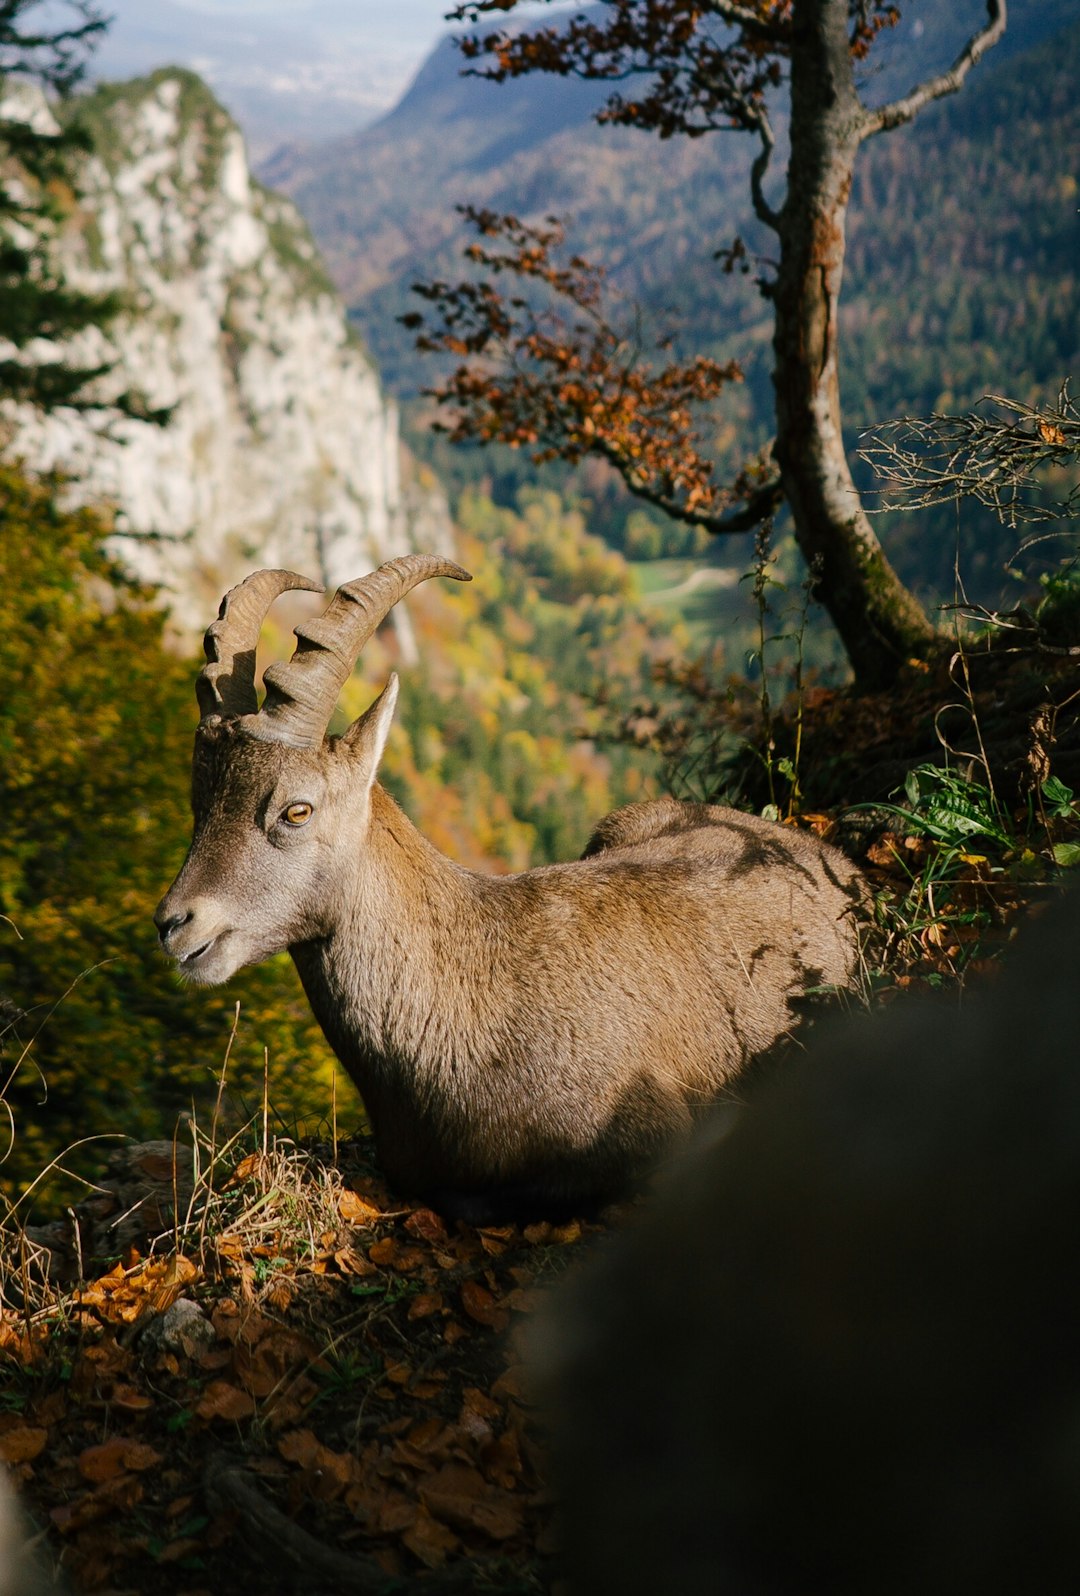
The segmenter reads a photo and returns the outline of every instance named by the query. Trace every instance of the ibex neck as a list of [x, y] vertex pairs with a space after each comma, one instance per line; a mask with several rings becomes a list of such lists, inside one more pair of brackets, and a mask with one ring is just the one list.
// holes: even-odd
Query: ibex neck
[[427, 1070], [444, 1068], [450, 1050], [461, 1067], [468, 1067], [479, 993], [473, 990], [468, 976], [483, 964], [489, 973], [501, 939], [495, 927], [501, 917], [493, 901], [498, 885], [449, 861], [418, 833], [390, 796], [377, 785], [372, 790], [370, 824], [332, 932], [325, 940], [292, 950], [312, 1007], [328, 1038], [365, 1095], [370, 1095], [385, 1067], [421, 1079]]

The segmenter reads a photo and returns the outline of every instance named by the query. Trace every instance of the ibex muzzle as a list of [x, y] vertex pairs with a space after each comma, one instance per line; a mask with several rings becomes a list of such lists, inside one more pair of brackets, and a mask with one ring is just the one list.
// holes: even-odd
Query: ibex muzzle
[[856, 971], [863, 882], [850, 862], [814, 837], [733, 811], [665, 800], [620, 810], [601, 823], [581, 860], [496, 879], [467, 871], [444, 858], [421, 837], [376, 781], [396, 699], [396, 680], [340, 738], [326, 738], [326, 726], [358, 654], [395, 601], [428, 576], [469, 577], [447, 559], [410, 555], [338, 590], [323, 616], [298, 628], [294, 658], [267, 669], [265, 704], [257, 708], [253, 659], [262, 617], [278, 593], [314, 584], [286, 572], [259, 572], [228, 594], [207, 636], [193, 777], [194, 838], [184, 867], [156, 913], [161, 942], [187, 980], [210, 985], [285, 947], [292, 953], [317, 1019], [362, 1094], [388, 1176], [401, 1189], [473, 1213], [578, 1207], [622, 1191], [748, 1061], [793, 1025], [795, 1000], [810, 987], [851, 985]]

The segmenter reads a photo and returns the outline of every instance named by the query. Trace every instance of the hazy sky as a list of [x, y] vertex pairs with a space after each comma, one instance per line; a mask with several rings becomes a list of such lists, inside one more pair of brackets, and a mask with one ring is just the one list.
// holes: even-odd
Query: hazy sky
[[[454, 0], [106, 0], [114, 20], [97, 53], [93, 70], [98, 77], [127, 78], [171, 63], [190, 67], [202, 74], [244, 127], [256, 155], [282, 142], [326, 137], [356, 129], [392, 108], [423, 61], [448, 28], [443, 18]], [[523, 5], [522, 15], [564, 10], [571, 0], [556, 0], [555, 5]]]

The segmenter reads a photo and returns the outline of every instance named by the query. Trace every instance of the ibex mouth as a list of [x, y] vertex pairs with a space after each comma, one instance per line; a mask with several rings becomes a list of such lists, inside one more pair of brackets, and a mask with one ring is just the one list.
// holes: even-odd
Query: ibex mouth
[[200, 960], [213, 949], [220, 940], [220, 933], [200, 946], [182, 955], [178, 956], [177, 963], [179, 970], [185, 975], [190, 973], [197, 967]]

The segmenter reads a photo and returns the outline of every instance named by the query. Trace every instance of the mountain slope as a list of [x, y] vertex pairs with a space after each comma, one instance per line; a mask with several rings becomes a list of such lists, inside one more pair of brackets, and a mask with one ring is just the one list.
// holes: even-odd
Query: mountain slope
[[258, 561], [320, 572], [327, 582], [347, 580], [369, 565], [408, 549], [414, 525], [428, 546], [450, 534], [429, 494], [410, 502], [401, 482], [396, 406], [385, 398], [373, 362], [352, 333], [307, 230], [291, 203], [252, 182], [240, 132], [199, 79], [176, 68], [100, 89], [73, 107], [93, 143], [78, 172], [69, 218], [56, 243], [69, 280], [96, 291], [119, 291], [125, 308], [104, 331], [92, 327], [81, 339], [78, 352], [86, 364], [114, 363], [98, 390], [103, 404], [129, 388], [170, 413], [167, 425], [89, 417], [69, 409], [42, 416], [25, 407], [9, 408], [10, 452], [40, 472], [58, 468], [73, 478], [78, 496], [103, 501], [118, 511], [117, 554], [137, 576], [164, 585], [180, 627], [201, 628], [223, 590]]
[[[435, 51], [398, 107], [372, 129], [314, 150], [281, 152], [262, 174], [294, 197], [308, 220], [355, 320], [375, 351], [389, 386], [403, 396], [423, 385], [426, 371], [393, 318], [408, 306], [412, 281], [459, 273], [462, 227], [452, 207], [464, 201], [536, 217], [552, 213], [572, 217], [574, 244], [605, 262], [626, 299], [643, 301], [666, 323], [687, 328], [688, 341], [720, 342], [764, 325], [763, 306], [746, 284], [720, 278], [711, 256], [738, 231], [768, 252], [768, 241], [749, 216], [747, 179], [752, 143], [739, 136], [661, 141], [638, 132], [597, 127], [589, 118], [603, 97], [603, 86], [535, 75], [499, 86], [461, 75], [462, 58], [448, 39]], [[985, 8], [974, 0], [953, 3], [911, 6], [901, 25], [871, 58], [864, 87], [869, 99], [885, 99], [947, 62]], [[977, 71], [953, 108], [965, 126], [979, 127], [979, 112], [966, 109], [984, 92], [992, 74], [1013, 73], [1013, 63], [1076, 16], [1070, 0], [1014, 0], [1007, 38]], [[890, 262], [894, 242], [888, 209], [867, 223], [880, 245], [872, 269]], [[910, 133], [876, 141], [904, 152]], [[921, 184], [917, 169], [905, 179], [916, 202]], [[864, 154], [864, 169], [878, 157], [872, 148]], [[912, 156], [885, 157], [913, 167]], [[1003, 150], [1000, 158], [1016, 163], [1015, 152]]]

